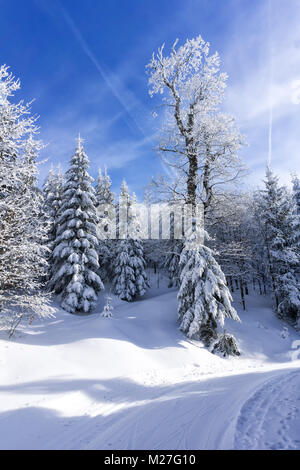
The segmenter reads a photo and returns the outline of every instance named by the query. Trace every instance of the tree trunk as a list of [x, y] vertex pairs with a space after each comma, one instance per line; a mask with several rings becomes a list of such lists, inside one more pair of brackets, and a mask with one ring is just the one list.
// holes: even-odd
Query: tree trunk
[[245, 300], [244, 291], [243, 282], [241, 278], [239, 280], [240, 287], [241, 299], [243, 307], [243, 310], [245, 310]]
[[211, 171], [210, 160], [211, 160], [210, 155], [209, 148], [207, 148], [206, 153], [206, 160], [203, 173], [203, 192], [204, 194], [202, 195], [203, 199], [204, 211], [204, 220], [207, 215], [208, 209], [210, 205], [212, 197], [212, 189], [209, 183], [210, 181], [210, 175]]

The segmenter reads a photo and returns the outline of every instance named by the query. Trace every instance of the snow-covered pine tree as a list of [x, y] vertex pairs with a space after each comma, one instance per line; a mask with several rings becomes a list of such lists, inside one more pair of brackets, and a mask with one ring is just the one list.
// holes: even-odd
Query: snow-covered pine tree
[[111, 318], [113, 315], [113, 309], [114, 309], [112, 305], [112, 297], [109, 295], [107, 295], [106, 298], [106, 303], [104, 306], [104, 308], [101, 314], [101, 317], [107, 318]]
[[181, 282], [178, 297], [178, 319], [180, 323], [180, 328], [188, 337], [202, 340], [206, 346], [209, 346], [213, 340], [217, 338], [217, 328], [219, 324], [222, 328], [226, 317], [239, 321], [237, 313], [231, 304], [232, 298], [229, 290], [226, 284], [225, 276], [214, 257], [212, 250], [208, 247], [197, 242], [197, 236], [196, 231], [192, 231], [187, 237], [184, 248], [181, 254], [180, 263], [182, 269], [180, 278]]
[[55, 172], [53, 167], [52, 165], [45, 180], [43, 186], [44, 201], [45, 205], [46, 212], [51, 213], [52, 209], [52, 202], [54, 189]]
[[127, 219], [127, 224], [125, 220], [120, 220], [119, 227], [119, 233], [124, 234], [127, 238], [117, 241], [116, 255], [113, 268], [114, 273], [113, 282], [114, 293], [119, 296], [122, 300], [133, 301], [136, 297], [144, 294], [149, 286], [148, 285], [147, 276], [145, 270], [145, 264], [143, 248], [143, 244], [139, 234], [140, 230], [139, 221], [136, 204], [136, 198], [134, 194], [131, 200], [130, 199], [127, 186], [124, 180], [121, 187], [121, 204], [125, 202], [125, 208], [128, 204]]
[[300, 214], [300, 182], [299, 178], [295, 175], [294, 174], [292, 179], [293, 187], [293, 194], [297, 210], [297, 213]]
[[110, 177], [107, 172], [107, 170], [105, 167], [105, 171], [103, 176], [100, 168], [99, 171], [97, 181], [95, 188], [95, 194], [98, 206], [100, 204], [113, 204], [114, 202], [114, 195], [111, 190], [111, 187], [112, 183]]
[[[168, 273], [169, 281], [168, 287], [178, 287], [180, 283], [180, 256], [183, 249], [184, 245], [182, 238], [176, 238], [178, 234], [182, 235], [182, 217], [175, 217], [174, 212], [170, 212], [170, 239], [162, 243], [162, 247], [164, 250], [165, 255], [164, 258], [164, 269], [166, 269]], [[167, 206], [168, 208], [172, 207], [173, 202]]]
[[[299, 178], [295, 175], [294, 175], [292, 180], [293, 186], [293, 198], [295, 205], [295, 213], [299, 217], [295, 217], [294, 228], [294, 232], [296, 235], [296, 240], [295, 240], [297, 247], [297, 252], [300, 260], [300, 238], [299, 234], [300, 230], [300, 182]], [[300, 272], [300, 262], [298, 266], [296, 269], [296, 271], [299, 278]], [[300, 329], [300, 325], [299, 323], [299, 327]]]
[[52, 275], [53, 263], [53, 253], [54, 243], [56, 238], [57, 220], [58, 213], [62, 203], [63, 176], [61, 170], [60, 165], [56, 174], [52, 166], [43, 185], [44, 202], [43, 213], [43, 217], [48, 227], [48, 232], [47, 247], [49, 248], [48, 261], [49, 264], [48, 269], [48, 279], [50, 279]]
[[61, 304], [64, 309], [72, 313], [80, 312], [89, 313], [94, 306], [97, 299], [97, 294], [104, 288], [98, 273], [99, 268], [98, 251], [98, 240], [96, 234], [97, 217], [96, 212], [94, 190], [91, 184], [92, 180], [88, 173], [89, 161], [82, 144], [82, 140], [79, 136], [76, 150], [70, 162], [70, 167], [65, 176], [66, 180], [63, 187], [62, 204], [60, 208], [57, 220], [57, 228], [55, 244], [53, 254], [54, 262], [53, 275], [49, 284], [55, 292], [61, 295]]
[[240, 352], [236, 341], [233, 335], [230, 334], [225, 331], [221, 334], [220, 334], [218, 339], [214, 344], [212, 349], [212, 353], [216, 354], [220, 354], [221, 356], [226, 357], [230, 355], [233, 356], [240, 356]]
[[264, 229], [263, 233], [265, 241], [266, 255], [271, 282], [276, 306], [276, 310], [280, 317], [296, 323], [299, 322], [300, 314], [300, 286], [294, 271], [299, 265], [298, 243], [300, 238], [299, 215], [296, 213], [294, 201], [288, 192], [285, 187], [279, 186], [278, 177], [274, 175], [270, 168], [267, 168], [265, 184], [266, 189], [260, 193], [260, 201], [261, 213]]
[[116, 246], [115, 234], [116, 220], [116, 216], [114, 208], [114, 200], [115, 196], [111, 190], [111, 181], [106, 168], [103, 176], [100, 168], [95, 189], [96, 204], [98, 219], [98, 232], [99, 243], [98, 248], [99, 256], [101, 260], [100, 273], [101, 279], [109, 281], [112, 279], [112, 267]]
[[55, 242], [56, 234], [56, 219], [60, 208], [62, 203], [63, 176], [59, 166], [56, 174], [52, 166], [43, 185], [44, 203], [44, 210], [49, 219], [50, 226], [49, 233], [49, 243]]
[[35, 124], [36, 120], [30, 113], [30, 104], [18, 103], [11, 103], [10, 99], [20, 87], [20, 82], [11, 75], [6, 66], [0, 66], [0, 73], [0, 318], [11, 327], [11, 335], [22, 318], [33, 315], [44, 316], [51, 315], [55, 310], [49, 306], [49, 295], [43, 289], [42, 279], [44, 274], [46, 264], [46, 250], [45, 243], [47, 232], [45, 226], [41, 221], [42, 197], [36, 186], [37, 172], [36, 158], [43, 143], [33, 139], [38, 130]]
[[117, 232], [118, 238], [122, 239], [126, 239], [128, 235], [128, 214], [130, 202], [130, 198], [129, 191], [125, 178], [121, 183], [119, 198], [119, 203], [117, 207]]
[[183, 248], [183, 244], [182, 240], [170, 240], [167, 247], [167, 252], [164, 265], [164, 268], [167, 269], [169, 280], [168, 288], [179, 286], [180, 282], [180, 256]]

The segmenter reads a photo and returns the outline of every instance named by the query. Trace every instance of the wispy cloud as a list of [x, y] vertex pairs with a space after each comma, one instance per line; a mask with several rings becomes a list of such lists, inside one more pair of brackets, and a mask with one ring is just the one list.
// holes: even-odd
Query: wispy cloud
[[249, 144], [249, 148], [243, 151], [249, 165], [255, 172], [251, 180], [257, 180], [263, 174], [266, 162], [272, 157], [272, 164], [275, 170], [283, 176], [283, 181], [288, 182], [290, 170], [300, 171], [299, 158], [299, 143], [300, 109], [297, 105], [300, 101], [299, 97], [300, 69], [300, 34], [299, 30], [300, 18], [300, 3], [296, 0], [289, 0], [288, 4], [279, 0], [264, 0], [245, 17], [243, 10], [236, 18], [225, 46], [223, 54], [225, 70], [229, 72], [229, 85], [227, 94], [226, 109], [236, 115]]
[[86, 55], [93, 64], [97, 70], [107, 86], [115, 97], [134, 123], [137, 129], [144, 135], [144, 132], [142, 128], [136, 120], [132, 112], [130, 104], [124, 99], [122, 93], [119, 92], [119, 88], [115, 85], [116, 81], [112, 75], [100, 62], [94, 54], [80, 31], [69, 13], [59, 1], [57, 3], [62, 14], [72, 33]]
[[[112, 70], [108, 69], [102, 56], [86, 29], [82, 29], [80, 19], [57, 0], [52, 1], [35, 0], [38, 4], [42, 4], [58, 27], [70, 32], [70, 41], [75, 41], [81, 47], [76, 50], [84, 63], [86, 57], [94, 67], [95, 73], [88, 76], [79, 73], [82, 92], [69, 106], [61, 111], [57, 110], [47, 119], [48, 128], [43, 133], [51, 143], [51, 154], [69, 152], [68, 148], [73, 148], [73, 140], [79, 129], [85, 136], [90, 157], [95, 166], [105, 164], [117, 170], [131, 165], [134, 160], [149, 162], [155, 146], [155, 133], [159, 125], [159, 120], [153, 121], [150, 112], [152, 104], [147, 98], [147, 88], [144, 67], [154, 50], [165, 40], [169, 45], [178, 36], [181, 42], [187, 38], [200, 33], [213, 44], [210, 50], [218, 49], [222, 62], [222, 67], [229, 75], [227, 95], [224, 105], [227, 111], [235, 115], [249, 145], [240, 152], [253, 172], [247, 181], [256, 186], [263, 175], [266, 163], [272, 152], [272, 163], [275, 171], [283, 175], [283, 181], [288, 182], [290, 170], [300, 171], [298, 148], [300, 121], [300, 31], [300, 2], [296, 0], [253, 0], [251, 4], [241, 0], [227, 0], [225, 9], [223, 2], [208, 0], [197, 3], [191, 0], [183, 4], [178, 3], [171, 15], [172, 21], [159, 21], [145, 35], [145, 40], [137, 42], [127, 50], [126, 61], [121, 55]], [[139, 175], [144, 186], [149, 169], [147, 163]], [[102, 121], [113, 121], [112, 126], [105, 127]], [[206, 19], [213, 14], [213, 27]], [[122, 121], [126, 126], [119, 126]], [[157, 162], [157, 173], [160, 166]]]

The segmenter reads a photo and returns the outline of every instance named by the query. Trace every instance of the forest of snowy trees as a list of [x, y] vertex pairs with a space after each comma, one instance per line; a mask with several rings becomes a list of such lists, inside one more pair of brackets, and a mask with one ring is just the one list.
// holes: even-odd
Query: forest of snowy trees
[[[189, 338], [200, 340], [213, 352], [240, 355], [236, 339], [223, 328], [227, 317], [240, 322], [231, 295], [238, 292], [244, 309], [247, 305], [247, 296], [251, 287], [258, 296], [272, 295], [275, 315], [300, 330], [300, 181], [296, 174], [291, 175], [291, 186], [283, 186], [271, 167], [267, 166], [264, 182], [257, 181], [257, 189], [244, 193], [239, 190], [239, 183], [247, 172], [237, 153], [244, 142], [233, 117], [221, 111], [228, 76], [220, 70], [220, 59], [217, 53], [211, 54], [207, 43], [199, 36], [178, 47], [176, 41], [168, 54], [161, 47], [147, 66], [150, 94], [156, 102], [162, 123], [157, 150], [171, 170], [169, 175], [152, 179], [147, 188], [144, 203], [151, 213], [151, 204], [161, 203], [170, 208], [170, 237], [145, 237], [144, 222], [135, 194], [130, 192], [124, 179], [117, 197], [111, 190], [112, 183], [106, 169], [101, 169], [95, 182], [89, 173], [89, 160], [80, 136], [66, 172], [51, 168], [42, 188], [38, 186], [38, 154], [44, 144], [37, 139], [38, 130], [36, 119], [31, 113], [30, 104], [15, 101], [20, 84], [5, 65], [0, 67], [0, 323], [12, 335], [21, 322], [56, 314], [51, 300], [55, 295], [64, 310], [73, 314], [88, 314], [94, 309], [98, 296], [105, 296], [105, 305], [102, 316], [112, 316], [111, 293], [130, 303], [144, 295], [149, 287], [149, 270], [159, 270], [169, 276], [169, 288], [178, 288], [178, 306], [177, 319], [179, 327]], [[171, 208], [182, 203], [191, 207], [192, 224], [182, 237], [176, 237], [175, 218]], [[200, 229], [197, 223], [197, 209], [200, 205], [203, 209], [203, 223]], [[122, 227], [121, 210], [126, 212], [126, 227]]]

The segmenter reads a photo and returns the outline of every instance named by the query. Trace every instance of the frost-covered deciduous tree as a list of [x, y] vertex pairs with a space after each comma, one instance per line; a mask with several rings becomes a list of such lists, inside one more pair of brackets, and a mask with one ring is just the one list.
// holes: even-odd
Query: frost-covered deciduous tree
[[[191, 206], [191, 214], [196, 217], [196, 204], [202, 201], [205, 217], [212, 200], [214, 187], [218, 184], [224, 184], [238, 176], [241, 170], [241, 165], [236, 155], [242, 140], [232, 117], [219, 112], [218, 108], [223, 98], [227, 76], [220, 72], [220, 60], [217, 53], [210, 55], [208, 44], [200, 36], [187, 42], [177, 49], [177, 40], [168, 56], [164, 56], [164, 45], [160, 48], [147, 67], [150, 75], [149, 79], [150, 95], [163, 94], [162, 105], [166, 110], [165, 123], [158, 149], [165, 155], [170, 155], [165, 161], [173, 170], [175, 182], [170, 183], [172, 193], [176, 193], [179, 198], [181, 193], [184, 201]], [[199, 235], [196, 230], [190, 237], [196, 237], [191, 246], [191, 239], [187, 238], [180, 259], [181, 271], [179, 299], [179, 315], [180, 327], [188, 336], [202, 338], [207, 344], [216, 335], [217, 323], [222, 324], [226, 316], [239, 319], [231, 304], [231, 296], [227, 287], [225, 277], [212, 252], [199, 239]]]
[[55, 245], [53, 253], [54, 265], [50, 286], [56, 293], [61, 295], [61, 304], [64, 309], [72, 313], [81, 312], [87, 313], [91, 311], [97, 299], [97, 294], [104, 288], [98, 273], [99, 268], [98, 245], [96, 230], [97, 217], [96, 213], [94, 189], [91, 184], [92, 180], [88, 173], [89, 161], [82, 144], [82, 139], [78, 137], [78, 144], [75, 153], [71, 159], [70, 167], [65, 176], [66, 180], [63, 187], [62, 204], [58, 213]]
[[7, 66], [0, 66], [0, 73], [0, 315], [2, 320], [7, 320], [10, 325], [12, 334], [17, 324], [25, 317], [34, 315], [43, 316], [51, 315], [54, 311], [49, 305], [49, 296], [43, 289], [43, 279], [47, 263], [45, 242], [47, 238], [47, 229], [41, 219], [43, 200], [41, 193], [36, 187], [37, 175], [37, 167], [36, 158], [43, 143], [33, 138], [38, 130], [36, 126], [36, 119], [31, 115], [30, 104], [16, 103], [10, 100], [21, 85], [9, 72]]
[[[210, 212], [208, 229], [212, 238], [210, 245], [217, 253], [216, 258], [220, 264], [228, 282], [231, 291], [240, 290], [241, 302], [245, 311], [246, 305], [246, 296], [249, 292], [248, 286], [250, 281], [254, 282], [254, 276], [257, 277], [256, 268], [256, 257], [261, 254], [258, 244], [262, 241], [256, 226], [253, 210], [253, 199], [250, 193], [235, 193], [229, 192], [223, 194], [219, 201], [214, 201], [213, 209]], [[262, 282], [259, 277], [258, 282]]]
[[[168, 56], [164, 56], [164, 45], [160, 48], [147, 67], [150, 75], [149, 80], [150, 96], [157, 94], [163, 95], [161, 106], [165, 108], [166, 112], [162, 134], [158, 148], [164, 156], [166, 162], [173, 170], [173, 177], [172, 189], [188, 203], [194, 205], [197, 201], [197, 195], [202, 202], [206, 213], [212, 200], [214, 190], [217, 185], [222, 185], [233, 180], [239, 176], [243, 168], [237, 156], [237, 152], [242, 142], [242, 138], [236, 127], [233, 117], [219, 112], [218, 107], [222, 100], [226, 85], [227, 75], [220, 72], [220, 59], [218, 53], [210, 55], [208, 43], [199, 36], [194, 39], [188, 40], [177, 49], [177, 40], [173, 46], [171, 52]], [[160, 183], [166, 187], [168, 184], [165, 180]]]
[[298, 245], [300, 237], [300, 231], [299, 216], [295, 210], [295, 205], [293, 199], [285, 187], [279, 187], [278, 178], [274, 175], [270, 168], [267, 168], [265, 184], [266, 189], [260, 193], [260, 207], [262, 220], [264, 228], [263, 232], [265, 243], [266, 256], [277, 312], [282, 318], [288, 319], [294, 322], [299, 322], [300, 314], [300, 287], [299, 282], [295, 274], [295, 270], [299, 265]]
[[128, 204], [127, 217], [127, 222], [121, 219], [121, 231], [125, 234], [126, 238], [117, 241], [116, 254], [113, 271], [114, 272], [113, 281], [113, 285], [114, 293], [119, 296], [122, 300], [133, 301], [136, 297], [144, 294], [149, 286], [145, 269], [145, 264], [143, 245], [140, 235], [140, 229], [139, 218], [135, 195], [130, 201], [127, 185], [123, 181], [121, 189], [121, 195], [125, 204], [125, 208]]

